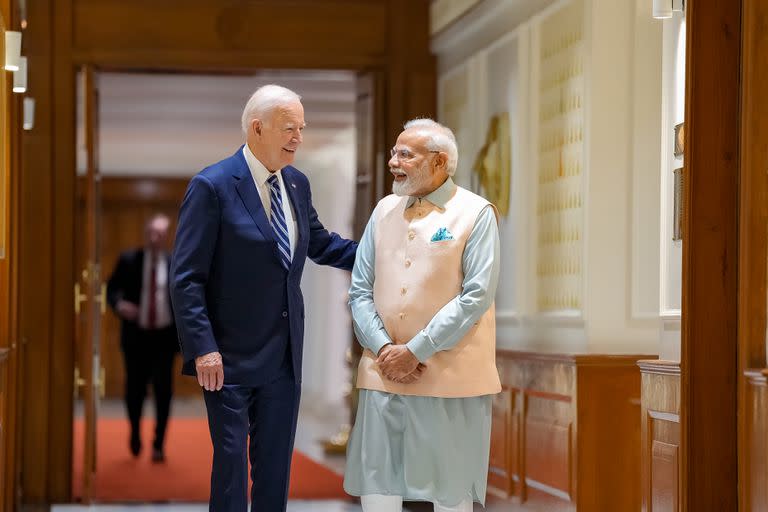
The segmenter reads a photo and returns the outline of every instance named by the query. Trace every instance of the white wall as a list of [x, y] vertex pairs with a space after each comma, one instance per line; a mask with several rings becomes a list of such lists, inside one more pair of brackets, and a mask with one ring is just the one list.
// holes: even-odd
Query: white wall
[[[536, 215], [539, 165], [539, 130], [539, 92], [543, 68], [539, 58], [545, 31], [556, 40], [560, 29], [548, 21], [571, 2], [507, 2], [486, 0], [433, 38], [433, 50], [438, 54], [439, 82], [439, 117], [457, 129], [460, 155], [459, 184], [472, 186], [470, 165], [483, 142], [488, 119], [501, 109], [512, 113], [512, 211], [500, 224], [502, 236], [502, 275], [497, 300], [499, 346], [506, 348], [590, 352], [657, 354], [660, 338], [667, 337], [660, 316], [661, 135], [662, 107], [662, 25], [651, 17], [651, 0], [583, 0], [582, 38], [584, 122], [582, 195], [583, 264], [581, 302], [574, 308], [542, 312], [536, 296], [543, 292], [536, 273], [538, 230]], [[562, 58], [576, 58], [565, 52]]]
[[[650, 2], [631, 0], [591, 0], [591, 8], [588, 12], [590, 28], [589, 169], [587, 219], [587, 271], [585, 315], [589, 343], [595, 350], [612, 352], [619, 351], [654, 353], [658, 352], [658, 304], [652, 299], [659, 282], [658, 259], [653, 252], [658, 245], [659, 205], [657, 172], [660, 152], [661, 96], [661, 27], [650, 17]], [[653, 157], [646, 162], [645, 155]]]
[[[319, 266], [308, 260], [302, 281], [302, 285], [306, 306], [304, 350], [303, 402], [317, 406], [343, 405], [345, 391], [350, 385], [350, 371], [346, 364], [346, 353], [352, 341], [351, 318], [347, 304], [350, 274], [340, 270]], [[337, 133], [333, 142], [320, 149], [298, 154], [296, 165], [306, 173], [312, 185], [313, 202], [321, 221], [330, 231], [334, 231], [347, 238], [352, 237], [352, 224], [356, 170], [355, 165], [355, 129], [350, 127]]]

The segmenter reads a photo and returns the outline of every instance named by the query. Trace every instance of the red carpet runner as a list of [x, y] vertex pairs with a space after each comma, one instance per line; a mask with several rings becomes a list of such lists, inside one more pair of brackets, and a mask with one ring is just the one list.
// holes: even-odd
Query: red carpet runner
[[[169, 421], [166, 443], [166, 463], [154, 464], [150, 462], [153, 421], [144, 421], [142, 425], [143, 450], [138, 458], [134, 459], [128, 449], [128, 422], [124, 419], [100, 419], [98, 425], [97, 447], [98, 461], [96, 492], [96, 501], [104, 502], [207, 502], [209, 497], [212, 450], [206, 420], [180, 418]], [[341, 476], [296, 451], [293, 457], [289, 496], [293, 499], [344, 499], [349, 497], [343, 492]], [[73, 494], [80, 497], [82, 482], [82, 441], [83, 421], [76, 420], [74, 426], [74, 469]]]

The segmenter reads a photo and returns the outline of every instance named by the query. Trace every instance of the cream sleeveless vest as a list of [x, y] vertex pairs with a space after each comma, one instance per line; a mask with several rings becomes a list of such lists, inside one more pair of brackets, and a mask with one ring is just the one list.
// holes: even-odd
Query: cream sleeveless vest
[[[443, 209], [426, 200], [418, 201], [406, 209], [408, 198], [391, 195], [381, 200], [375, 211], [375, 263], [374, 304], [389, 336], [395, 344], [405, 344], [423, 329], [441, 308], [460, 294], [463, 280], [462, 257], [467, 240], [481, 211], [491, 203], [461, 187], [457, 187]], [[358, 368], [357, 387], [398, 394], [437, 397], [468, 397], [499, 393], [501, 389], [495, 358], [495, 323], [494, 304], [452, 349], [438, 352], [427, 361], [425, 371], [416, 383], [401, 384], [385, 379], [375, 363], [376, 355], [365, 349]]]

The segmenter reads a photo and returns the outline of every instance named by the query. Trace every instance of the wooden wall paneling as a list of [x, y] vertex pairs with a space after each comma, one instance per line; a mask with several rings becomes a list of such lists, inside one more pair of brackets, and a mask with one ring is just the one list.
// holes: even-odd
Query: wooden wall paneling
[[[525, 380], [524, 369], [511, 358], [504, 356], [498, 359], [497, 365], [502, 383], [503, 394], [509, 393], [509, 400], [497, 398], [494, 402], [494, 422], [503, 420], [508, 422], [504, 427], [493, 424], [491, 446], [491, 457], [498, 461], [504, 461], [507, 465], [503, 472], [506, 476], [502, 478], [492, 473], [499, 473], [497, 465], [492, 465], [494, 469], [489, 476], [489, 492], [502, 498], [514, 498], [518, 503], [526, 500], [525, 473], [525, 456], [524, 449], [525, 443], [523, 422], [525, 417], [525, 407], [524, 384]], [[500, 445], [506, 445], [506, 453], [498, 453]], [[499, 434], [506, 437], [502, 440], [498, 439]], [[500, 412], [508, 407], [509, 412]]]
[[743, 426], [742, 449], [740, 453], [740, 463], [741, 467], [740, 480], [740, 510], [757, 511], [763, 511], [768, 510], [768, 382], [766, 370], [747, 370], [746, 375], [746, 381], [744, 401], [744, 415], [740, 421]]
[[685, 142], [686, 182], [684, 202], [684, 224], [681, 346], [681, 375], [682, 472], [684, 476], [681, 510], [698, 512], [708, 510], [738, 510], [737, 450], [737, 351], [738, 208], [740, 99], [741, 1], [723, 2], [719, 0], [688, 0], [687, 5]]
[[73, 409], [73, 376], [74, 354], [70, 351], [55, 350], [74, 333], [74, 302], [73, 298], [74, 276], [74, 253], [72, 239], [74, 231], [76, 179], [74, 171], [76, 164], [76, 146], [64, 134], [72, 132], [76, 123], [75, 102], [66, 100], [75, 98], [75, 69], [69, 57], [72, 50], [72, 0], [55, 0], [51, 5], [52, 12], [54, 64], [52, 68], [55, 100], [52, 109], [54, 113], [54, 140], [53, 185], [56, 192], [53, 201], [54, 249], [52, 293], [54, 304], [52, 319], [53, 331], [50, 341], [53, 355], [53, 363], [50, 368], [50, 383], [53, 390], [67, 392], [60, 397], [50, 400], [50, 411], [48, 425], [48, 445], [50, 452], [47, 502], [67, 502], [71, 496], [72, 436], [72, 422], [61, 419], [71, 417]]
[[574, 510], [593, 511], [636, 510], [640, 508], [641, 420], [640, 406], [641, 382], [637, 361], [645, 356], [623, 355], [559, 355], [512, 351], [498, 351], [497, 358], [504, 391], [495, 400], [489, 487], [493, 494], [506, 499], [511, 510]]
[[[168, 0], [159, 3], [148, 0], [125, 2], [121, 0], [74, 0], [74, 48], [77, 59], [105, 66], [136, 67], [147, 66], [171, 68], [183, 67], [216, 69], [289, 68], [360, 68], [376, 64], [388, 52], [387, 21], [390, 0], [323, 0], [262, 0], [258, 2], [211, 2], [207, 0]], [[419, 1], [398, 13], [397, 17], [406, 18], [427, 2]], [[423, 31], [428, 34], [427, 24]]]
[[524, 352], [508, 351], [498, 351], [498, 358], [503, 386], [511, 388], [518, 395], [513, 413], [507, 417], [511, 424], [506, 428], [510, 434], [509, 457], [511, 461], [512, 495], [516, 502], [536, 507], [572, 507], [571, 498], [575, 485], [575, 430], [573, 400], [575, 393], [575, 374], [572, 360], [567, 356], [554, 356]]
[[679, 510], [679, 495], [677, 483], [679, 475], [679, 445], [653, 439], [651, 447], [651, 510], [662, 512], [671, 512]]
[[[5, 413], [6, 419], [4, 429], [5, 439], [4, 456], [0, 458], [0, 462], [5, 466], [4, 478], [0, 480], [2, 491], [0, 498], [0, 510], [11, 511], [15, 509], [17, 504], [20, 463], [18, 455], [22, 429], [19, 428], [20, 422], [19, 378], [21, 374], [22, 349], [19, 337], [18, 306], [19, 258], [19, 212], [21, 159], [20, 98], [9, 90], [5, 93], [14, 99], [7, 98], [8, 114], [6, 121], [9, 149], [6, 155], [6, 162], [8, 173], [8, 192], [6, 264], [7, 278], [5, 292], [9, 295], [6, 310], [6, 325], [8, 356], [6, 371]], [[1, 0], [5, 19], [15, 23], [18, 18], [18, 6], [12, 5], [10, 0]]]
[[526, 486], [567, 501], [571, 501], [573, 497], [573, 489], [572, 485], [574, 453], [572, 445], [574, 425], [572, 417], [572, 396], [532, 390], [526, 390], [526, 395], [524, 428], [526, 433], [524, 446], [526, 463], [525, 482]]
[[[19, 361], [18, 324], [17, 320], [18, 260], [19, 149], [20, 135], [18, 110], [19, 96], [11, 92], [12, 73], [3, 73], [0, 90], [2, 101], [0, 121], [2, 171], [0, 171], [0, 209], [0, 233], [3, 250], [0, 259], [0, 511], [11, 511], [14, 506], [18, 477], [17, 442], [20, 431], [18, 427], [19, 417], [17, 394], [18, 390]], [[18, 17], [16, 8], [10, 0], [0, 0], [0, 20], [3, 30], [18, 30]]]
[[682, 483], [681, 472], [680, 373], [680, 366], [677, 362], [649, 360], [639, 362], [642, 386], [641, 399], [641, 489], [641, 508], [642, 512], [661, 511], [681, 511], [681, 500]]
[[[26, 502], [32, 504], [47, 502], [48, 471], [51, 451], [48, 447], [52, 356], [51, 343], [54, 331], [51, 320], [53, 316], [52, 285], [54, 281], [54, 190], [53, 152], [50, 146], [53, 136], [54, 84], [60, 81], [53, 79], [52, 39], [53, 25], [53, 0], [27, 4], [29, 25], [25, 32], [25, 51], [30, 63], [28, 79], [29, 90], [35, 92], [36, 108], [35, 129], [25, 134], [22, 140], [22, 163], [20, 176], [19, 261], [19, 331], [23, 354], [23, 373], [21, 383], [22, 403], [21, 480]], [[71, 344], [71, 335], [65, 332], [59, 337], [63, 345]], [[67, 445], [56, 449], [67, 451]], [[67, 426], [62, 424], [61, 428], [67, 432]], [[60, 398], [66, 401], [65, 391]], [[66, 365], [66, 355], [62, 365]]]
[[6, 496], [5, 492], [9, 490], [6, 486], [9, 471], [13, 473], [13, 467], [12, 460], [8, 458], [7, 451], [7, 433], [10, 414], [7, 408], [8, 397], [7, 372], [9, 348], [0, 348], [0, 461], [4, 462], [0, 466], [0, 489], [4, 491], [0, 496], [0, 511], [10, 510], [6, 502]]
[[637, 358], [622, 356], [576, 356], [576, 400], [579, 452], [576, 469], [579, 481], [577, 504], [578, 510], [638, 510], [640, 506], [640, 397], [641, 393], [640, 372], [636, 364]]
[[768, 434], [765, 375], [761, 372], [752, 368], [766, 368], [766, 330], [768, 243], [768, 152], [768, 101], [765, 94], [765, 84], [768, 79], [768, 33], [765, 29], [765, 23], [768, 18], [768, 3], [758, 0], [742, 0], [741, 69], [740, 191], [739, 200], [739, 305], [738, 318], [739, 422], [739, 510], [768, 510], [768, 453], [765, 440]]
[[[7, 78], [9, 74], [3, 71], [0, 76], [0, 511], [6, 511], [5, 499], [7, 491], [7, 473], [13, 470], [13, 460], [8, 458], [8, 425], [12, 419], [6, 405], [8, 390], [6, 371], [10, 341], [8, 325], [10, 304], [9, 267], [6, 252], [10, 249], [6, 233], [9, 216], [8, 206], [9, 192], [10, 157], [11, 139], [9, 135], [10, 121], [8, 114], [9, 101], [11, 97]], [[9, 24], [9, 5], [7, 0], [3, 0], [0, 4], [0, 45], [4, 52], [6, 30], [11, 30]]]
[[513, 475], [515, 471], [514, 463], [515, 443], [514, 439], [515, 435], [513, 419], [515, 404], [515, 391], [507, 386], [503, 386], [501, 393], [494, 396], [492, 410], [492, 422], [488, 485], [502, 497], [507, 498], [513, 495], [514, 487]]

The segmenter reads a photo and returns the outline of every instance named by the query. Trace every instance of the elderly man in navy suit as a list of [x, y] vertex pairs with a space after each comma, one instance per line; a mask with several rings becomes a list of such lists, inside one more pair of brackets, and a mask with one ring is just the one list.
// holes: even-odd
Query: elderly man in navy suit
[[325, 230], [313, 206], [308, 178], [292, 165], [305, 127], [303, 107], [297, 93], [273, 84], [258, 88], [246, 104], [241, 120], [246, 142], [234, 155], [207, 168], [192, 178], [181, 207], [171, 270], [171, 295], [184, 362], [183, 373], [196, 376], [203, 390], [214, 451], [211, 485], [210, 510], [218, 512], [245, 512], [247, 508], [247, 461], [250, 454], [252, 483], [252, 511], [276, 512], [286, 509], [290, 466], [299, 404], [304, 330], [304, 307], [300, 284], [306, 256], [317, 263], [351, 271], [358, 244]]

